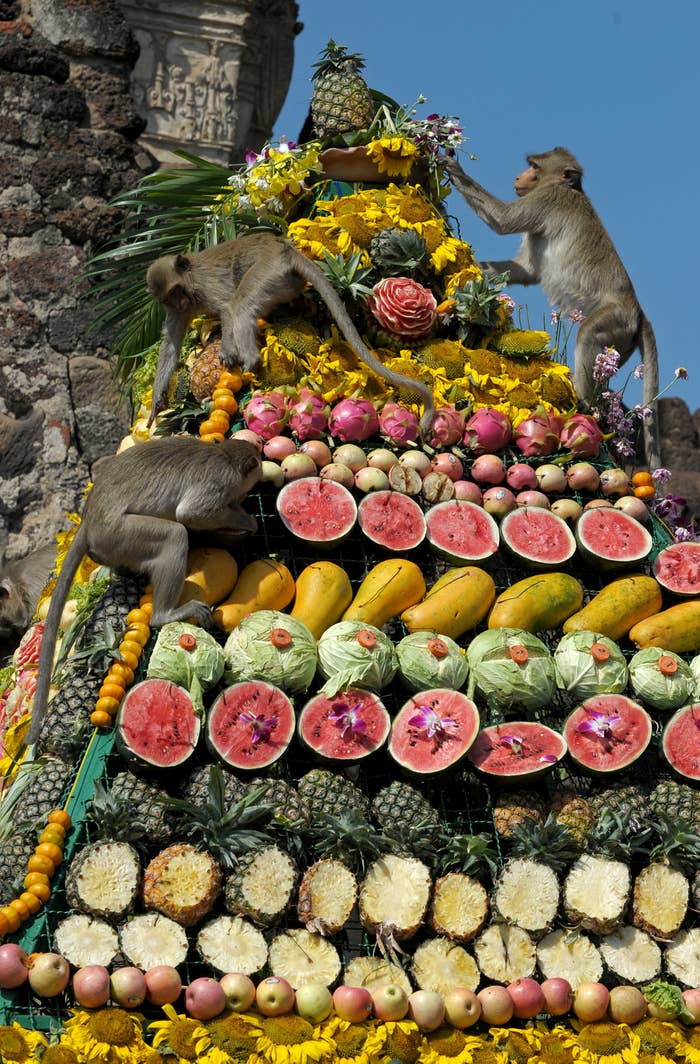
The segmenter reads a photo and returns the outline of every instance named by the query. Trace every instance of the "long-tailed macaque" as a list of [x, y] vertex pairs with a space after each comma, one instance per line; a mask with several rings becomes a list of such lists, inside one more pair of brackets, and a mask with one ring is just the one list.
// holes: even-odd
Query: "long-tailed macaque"
[[424, 412], [421, 421], [422, 432], [427, 432], [432, 424], [434, 404], [432, 392], [427, 385], [396, 373], [380, 363], [363, 342], [342, 301], [320, 268], [282, 237], [269, 232], [249, 234], [194, 253], [162, 256], [150, 265], [147, 275], [147, 287], [153, 298], [165, 306], [166, 315], [154, 386], [150, 423], [167, 404], [168, 385], [176, 368], [184, 335], [195, 313], [206, 310], [220, 317], [222, 326], [221, 358], [227, 366], [239, 365], [245, 370], [254, 370], [261, 360], [257, 342], [257, 319], [298, 296], [308, 282], [316, 289], [347, 341], [362, 360], [377, 374], [395, 386], [409, 386], [423, 396]]
[[171, 436], [145, 442], [95, 463], [94, 484], [87, 497], [81, 521], [62, 566], [51, 600], [44, 629], [28, 745], [37, 741], [45, 712], [60, 616], [76, 570], [85, 553], [102, 565], [148, 575], [153, 590], [152, 626], [193, 617], [205, 625], [211, 617], [210, 607], [196, 600], [177, 606], [185, 579], [188, 549], [188, 530], [256, 531], [256, 519], [241, 508], [240, 502], [261, 477], [261, 459], [254, 445], [240, 440], [205, 442], [192, 437]]
[[[658, 365], [656, 344], [652, 326], [642, 311], [630, 279], [610, 237], [582, 187], [583, 169], [573, 155], [562, 147], [527, 157], [528, 168], [516, 176], [514, 183], [517, 199], [505, 202], [492, 195], [465, 173], [455, 158], [445, 162], [454, 184], [478, 216], [498, 234], [524, 233], [520, 249], [514, 260], [482, 263], [488, 275], [509, 271], [511, 283], [525, 285], [541, 283], [550, 302], [565, 312], [578, 309], [586, 316], [577, 333], [573, 379], [576, 391], [583, 401], [590, 401], [594, 392], [593, 370], [596, 356], [606, 345], [617, 349], [622, 365], [638, 346], [643, 360], [643, 405], [652, 407], [658, 391]], [[652, 465], [659, 464], [656, 418], [644, 422], [647, 457]]]
[[0, 647], [4, 644], [17, 639], [27, 630], [34, 615], [40, 595], [50, 576], [56, 555], [56, 546], [46, 545], [21, 558], [8, 563], [0, 572]]

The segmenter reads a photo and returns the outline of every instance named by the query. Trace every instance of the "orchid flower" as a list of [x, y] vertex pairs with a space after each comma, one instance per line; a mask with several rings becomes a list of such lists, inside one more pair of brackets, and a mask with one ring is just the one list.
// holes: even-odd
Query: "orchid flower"
[[268, 742], [278, 723], [278, 715], [274, 713], [269, 717], [247, 711], [243, 711], [240, 715], [240, 720], [244, 723], [250, 725], [252, 730], [252, 741], [255, 746], [261, 742]]
[[457, 722], [451, 718], [441, 717], [430, 705], [420, 705], [416, 713], [408, 719], [409, 726], [415, 727], [422, 731], [425, 731], [428, 738], [441, 740], [446, 737], [448, 728], [457, 728]]
[[577, 729], [580, 733], [593, 735], [599, 738], [608, 740], [613, 738], [612, 731], [613, 725], [617, 724], [621, 719], [620, 715], [615, 713], [607, 714], [594, 710], [585, 710], [588, 714], [589, 718], [578, 725]]
[[365, 733], [367, 726], [366, 721], [360, 718], [363, 703], [359, 702], [351, 707], [345, 702], [335, 702], [332, 706], [328, 719], [341, 729], [342, 740], [347, 740], [358, 734]]

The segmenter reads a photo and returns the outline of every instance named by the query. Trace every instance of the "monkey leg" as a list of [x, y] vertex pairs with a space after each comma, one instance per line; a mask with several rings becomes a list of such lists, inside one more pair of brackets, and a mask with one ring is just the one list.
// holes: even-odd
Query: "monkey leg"
[[589, 403], [595, 395], [595, 384], [593, 374], [596, 356], [606, 347], [614, 347], [620, 354], [622, 363], [634, 349], [636, 324], [629, 321], [617, 304], [608, 304], [598, 309], [585, 319], [579, 328], [575, 348], [573, 383], [578, 396], [585, 402]]
[[210, 608], [202, 602], [192, 601], [181, 606], [177, 605], [185, 581], [189, 542], [186, 528], [177, 522], [148, 516], [126, 515], [121, 533], [123, 558], [116, 562], [148, 574], [153, 590], [153, 606], [150, 624], [156, 628], [170, 622], [194, 617], [202, 625], [208, 624], [212, 618]]

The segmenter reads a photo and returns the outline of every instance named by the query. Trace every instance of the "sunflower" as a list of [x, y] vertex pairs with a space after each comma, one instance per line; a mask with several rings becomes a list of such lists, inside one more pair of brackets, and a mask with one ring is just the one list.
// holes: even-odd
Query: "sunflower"
[[[349, 234], [339, 226], [333, 218], [326, 216], [317, 216], [313, 219], [300, 218], [288, 226], [287, 236], [298, 249], [312, 259], [325, 260], [324, 252], [328, 251], [334, 255], [342, 254], [347, 256], [362, 251], [353, 242]], [[362, 263], [368, 266], [368, 261]]]
[[19, 1023], [15, 1022], [10, 1026], [0, 1026], [0, 1059], [4, 1062], [15, 1062], [36, 1061], [38, 1057], [38, 1049], [47, 1045], [46, 1039], [38, 1032], [23, 1029]]
[[404, 1064], [414, 1064], [420, 1059], [422, 1044], [421, 1034], [416, 1024], [410, 1020], [402, 1020], [398, 1021], [385, 1021], [382, 1025], [384, 1040], [379, 1059], [383, 1064], [397, 1058]]
[[394, 225], [408, 224], [418, 229], [417, 223], [437, 222], [443, 235], [447, 233], [445, 225], [435, 208], [418, 185], [413, 185], [399, 187], [393, 183], [387, 187], [384, 206]]
[[[676, 1047], [676, 1052], [677, 1058], [690, 1064], [700, 1064], [700, 1027], [684, 1027], [679, 1033], [679, 1040]], [[646, 1030], [643, 1034], [639, 1032], [642, 1039], [642, 1044], [646, 1047], [650, 1046], [651, 1040], [646, 1037]], [[636, 1032], [643, 1025], [639, 1024], [635, 1028]], [[671, 1025], [664, 1024], [664, 1028]], [[664, 1052], [658, 1048], [657, 1052]]]
[[246, 1064], [253, 1053], [261, 1030], [256, 1018], [233, 1012], [227, 1012], [206, 1023], [205, 1027], [211, 1040], [211, 1046], [206, 1057], [212, 1064]]
[[168, 1019], [151, 1022], [148, 1029], [156, 1032], [153, 1038], [153, 1047], [164, 1052], [170, 1052], [185, 1060], [195, 1060], [210, 1047], [211, 1041], [208, 1031], [200, 1021], [177, 1013], [172, 1004], [165, 1004], [162, 1009]]
[[383, 1046], [383, 1034], [381, 1026], [375, 1021], [360, 1023], [351, 1023], [333, 1015], [322, 1027], [323, 1034], [335, 1044], [335, 1052], [333, 1058], [334, 1064], [374, 1064]]
[[489, 1034], [493, 1041], [494, 1045], [501, 1046], [506, 1050], [509, 1064], [527, 1064], [531, 1060], [535, 1061], [538, 1057], [536, 1050], [536, 1045], [528, 1031], [516, 1028], [495, 1027], [490, 1029]]
[[[648, 1016], [632, 1026], [633, 1031], [640, 1040], [641, 1051], [652, 1053], [656, 1053], [670, 1057], [674, 1057], [681, 1038], [681, 1029], [676, 1025]], [[700, 1038], [698, 1042], [700, 1048]]]
[[482, 1041], [480, 1045], [476, 1046], [472, 1049], [472, 1064], [509, 1064], [506, 1052], [502, 1049], [498, 1049], [486, 1041]]
[[576, 1060], [582, 1064], [637, 1064], [640, 1039], [628, 1025], [603, 1021], [584, 1025], [577, 1034], [572, 1031], [569, 1038], [564, 1037], [564, 1046], [573, 1049]]
[[[445, 275], [444, 279], [446, 287], [446, 295], [451, 297], [457, 289], [465, 287], [471, 281], [476, 281], [481, 280], [483, 276], [482, 272], [476, 264], [467, 262], [466, 264], [460, 267], [454, 272], [450, 272]], [[459, 266], [459, 258], [453, 265]], [[470, 245], [464, 245], [466, 248]]]
[[81, 1058], [96, 1058], [102, 1064], [118, 1064], [118, 1062], [130, 1062], [147, 1049], [142, 1032], [142, 1017], [136, 1013], [130, 1013], [119, 1007], [109, 1007], [93, 1011], [77, 1010], [64, 1026], [68, 1041], [78, 1052]]
[[297, 1015], [285, 1015], [259, 1018], [259, 1032], [255, 1045], [255, 1049], [262, 1059], [270, 1064], [307, 1064], [314, 1062], [334, 1060], [335, 1049], [334, 1042], [319, 1028], [314, 1028], [308, 1021]]
[[447, 1026], [441, 1026], [436, 1030], [427, 1034], [424, 1038], [424, 1043], [419, 1058], [420, 1064], [470, 1064], [473, 1058], [472, 1054], [473, 1050], [481, 1045], [481, 1038], [466, 1035], [460, 1030]]
[[377, 139], [369, 142], [366, 146], [366, 154], [376, 165], [380, 173], [388, 174], [390, 176], [408, 177], [419, 152], [418, 146], [412, 141], [399, 136], [391, 136]]
[[568, 1038], [571, 1033], [568, 1029], [560, 1025], [550, 1029], [543, 1025], [538, 1025], [534, 1028], [529, 1029], [529, 1035], [536, 1048], [536, 1057], [538, 1064], [575, 1064], [576, 1056], [571, 1046], [565, 1046], [564, 1037]]
[[262, 385], [273, 388], [283, 384], [294, 384], [302, 374], [306, 367], [296, 354], [280, 342], [272, 330], [268, 329], [266, 333], [266, 342], [260, 351], [261, 363], [256, 375], [255, 382], [258, 386]]
[[374, 235], [379, 231], [379, 226], [371, 222], [367, 215], [348, 213], [339, 216], [339, 225], [349, 236], [355, 245], [364, 249], [368, 249]]
[[61, 1041], [57, 1043], [51, 1044], [45, 1049], [41, 1057], [42, 1064], [79, 1064], [79, 1057], [77, 1051], [71, 1046]]

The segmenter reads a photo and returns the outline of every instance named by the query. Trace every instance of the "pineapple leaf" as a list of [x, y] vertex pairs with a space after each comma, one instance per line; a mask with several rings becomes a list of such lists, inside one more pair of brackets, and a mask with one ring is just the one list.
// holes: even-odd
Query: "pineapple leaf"
[[361, 253], [355, 253], [346, 259], [342, 254], [332, 255], [328, 250], [324, 249], [324, 263], [318, 263], [328, 279], [341, 295], [345, 295], [355, 299], [369, 295], [373, 290], [363, 282], [372, 274], [372, 269], [368, 267], [360, 267]]
[[368, 859], [374, 859], [391, 849], [391, 842], [388, 836], [373, 828], [358, 809], [350, 807], [337, 816], [329, 813], [318, 812], [313, 823], [305, 831], [314, 852], [319, 858], [334, 857], [343, 861], [355, 872], [364, 872]]
[[513, 856], [530, 857], [547, 865], [555, 871], [561, 871], [579, 855], [580, 849], [570, 831], [557, 821], [556, 817], [550, 813], [542, 825], [528, 816], [513, 827], [507, 839]]
[[481, 833], [476, 835], [460, 834], [449, 836], [445, 845], [438, 853], [437, 863], [441, 874], [451, 870], [455, 870], [470, 874], [477, 874], [487, 869], [491, 876], [495, 875], [497, 868], [497, 854], [493, 846], [492, 837], [487, 833]]
[[489, 279], [485, 277], [467, 282], [463, 287], [456, 289], [453, 295], [455, 302], [455, 315], [459, 324], [458, 337], [463, 340], [472, 326], [478, 325], [486, 328], [492, 328], [497, 324], [496, 315], [499, 293], [508, 283], [509, 274], [506, 272]]
[[590, 852], [624, 860], [628, 860], [637, 855], [647, 855], [654, 830], [650, 823], [638, 823], [638, 818], [630, 809], [620, 813], [604, 807], [589, 833], [586, 849]]
[[690, 822], [658, 812], [655, 820], [650, 822], [650, 827], [659, 840], [650, 848], [649, 857], [650, 862], [664, 860], [680, 870], [695, 868], [700, 865], [700, 835]]

